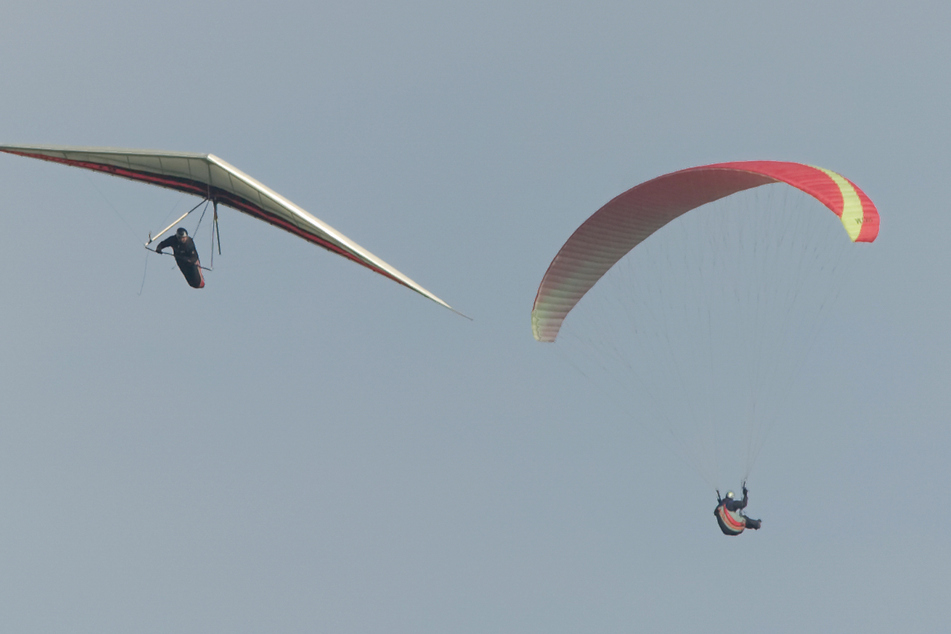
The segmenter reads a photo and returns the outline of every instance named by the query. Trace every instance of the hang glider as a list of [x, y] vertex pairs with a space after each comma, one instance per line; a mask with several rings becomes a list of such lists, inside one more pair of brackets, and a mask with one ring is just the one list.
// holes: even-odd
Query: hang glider
[[211, 154], [89, 147], [0, 145], [2, 152], [88, 169], [187, 193], [230, 207], [276, 226], [366, 267], [394, 281], [455, 312], [451, 306], [391, 266], [290, 201], [228, 163]]

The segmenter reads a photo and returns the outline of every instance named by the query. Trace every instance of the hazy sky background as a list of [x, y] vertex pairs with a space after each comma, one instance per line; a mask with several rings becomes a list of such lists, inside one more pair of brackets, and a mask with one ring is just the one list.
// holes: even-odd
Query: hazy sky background
[[[653, 3], [507, 2], [134, 3], [95, 1], [7, 3], [0, 18], [0, 142], [128, 147], [215, 153], [305, 208], [473, 318], [469, 322], [379, 275], [230, 209], [221, 211], [222, 254], [201, 293], [189, 289], [169, 258], [146, 257], [141, 242], [194, 202], [174, 193], [10, 155], [0, 155], [0, 283], [5, 297], [0, 329], [0, 630], [15, 632], [528, 632], [941, 631], [951, 622], [949, 381], [947, 187], [951, 155], [951, 6], [944, 2]], [[755, 467], [750, 515], [764, 518], [764, 530], [728, 540], [717, 531], [710, 488], [623, 410], [600, 398], [556, 352], [532, 339], [529, 315], [537, 284], [560, 245], [589, 214], [628, 187], [676, 168], [749, 158], [800, 161], [837, 170], [862, 186], [882, 212], [881, 238], [861, 255], [858, 282], [837, 302], [837, 315]]]

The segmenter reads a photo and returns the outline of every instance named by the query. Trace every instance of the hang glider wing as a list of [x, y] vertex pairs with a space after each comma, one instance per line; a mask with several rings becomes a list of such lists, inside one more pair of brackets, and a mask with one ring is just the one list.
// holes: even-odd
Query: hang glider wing
[[0, 145], [2, 152], [94, 170], [183, 192], [212, 200], [258, 218], [356, 262], [409, 288], [452, 311], [449, 305], [391, 266], [290, 201], [228, 163], [211, 154], [86, 147]]

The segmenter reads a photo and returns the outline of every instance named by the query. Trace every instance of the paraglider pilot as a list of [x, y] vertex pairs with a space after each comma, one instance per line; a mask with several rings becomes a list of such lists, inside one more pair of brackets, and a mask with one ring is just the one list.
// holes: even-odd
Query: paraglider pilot
[[734, 499], [734, 495], [732, 491], [727, 492], [726, 496], [721, 498], [718, 489], [717, 494], [718, 504], [714, 512], [721, 530], [725, 535], [732, 536], [739, 535], [746, 527], [757, 531], [761, 526], [762, 521], [746, 517], [742, 511], [748, 504], [748, 490], [744, 482], [742, 486], [743, 498], [738, 501]]
[[158, 244], [156, 252], [161, 254], [164, 248], [171, 248], [178, 266], [190, 286], [194, 288], [204, 288], [204, 281], [197, 251], [193, 241], [188, 235], [184, 228], [179, 228], [175, 235], [169, 237]]

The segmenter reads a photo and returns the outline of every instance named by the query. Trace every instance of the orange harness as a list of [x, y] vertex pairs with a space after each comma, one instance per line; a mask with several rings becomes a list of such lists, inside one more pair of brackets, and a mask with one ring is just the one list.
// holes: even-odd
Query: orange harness
[[717, 514], [726, 528], [736, 534], [740, 533], [746, 528], [745, 520], [737, 520], [726, 508], [725, 504], [721, 503], [717, 508]]

